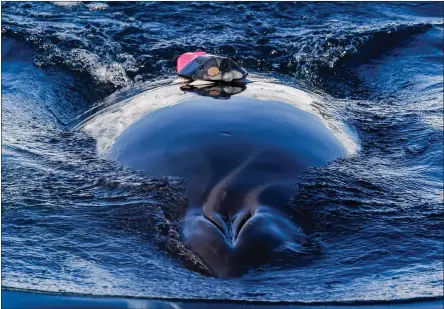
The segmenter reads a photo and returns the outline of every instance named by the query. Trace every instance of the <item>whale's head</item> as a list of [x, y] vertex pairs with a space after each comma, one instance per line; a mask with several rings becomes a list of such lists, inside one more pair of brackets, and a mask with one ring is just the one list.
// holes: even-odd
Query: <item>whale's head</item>
[[246, 209], [229, 217], [217, 212], [207, 213], [198, 208], [193, 208], [188, 211], [183, 222], [183, 233], [186, 242], [218, 278], [230, 278], [242, 275], [252, 266], [256, 266], [270, 262], [273, 258], [282, 248], [300, 246], [306, 241], [306, 236], [299, 227], [295, 225], [287, 214], [275, 208], [264, 205], [260, 205], [252, 209]]
[[[286, 204], [292, 195], [294, 182], [290, 177], [287, 182], [282, 180], [282, 172], [278, 166], [287, 166], [288, 176], [294, 175], [298, 168], [295, 164], [288, 166], [285, 162], [291, 164], [289, 158], [278, 154], [271, 155], [255, 153], [219, 180], [211, 189], [201, 205], [192, 205], [187, 212], [183, 221], [183, 235], [186, 243], [203, 261], [217, 277], [226, 278], [240, 276], [252, 266], [256, 266], [270, 262], [284, 248], [300, 248], [306, 242], [306, 237], [302, 230], [290, 217]], [[264, 184], [260, 181], [266, 177], [261, 177], [264, 162], [267, 162], [267, 173], [269, 181]], [[273, 181], [273, 173], [281, 177], [279, 181]], [[274, 156], [279, 164], [267, 161]], [[250, 186], [251, 182], [257, 185]], [[260, 171], [256, 170], [260, 166]]]

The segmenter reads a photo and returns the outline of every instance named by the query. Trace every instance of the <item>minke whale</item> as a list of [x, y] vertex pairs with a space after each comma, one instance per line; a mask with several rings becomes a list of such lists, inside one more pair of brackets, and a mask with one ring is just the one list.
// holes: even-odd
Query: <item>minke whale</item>
[[177, 85], [161, 87], [148, 91], [95, 115], [82, 124], [82, 128], [96, 138], [98, 150], [103, 156], [153, 177], [168, 176], [178, 176], [186, 179], [186, 190], [189, 206], [182, 222], [182, 236], [185, 243], [208, 267], [218, 278], [230, 278], [242, 275], [252, 267], [272, 261], [275, 254], [285, 248], [299, 250], [307, 240], [306, 234], [292, 219], [287, 208], [288, 201], [292, 199], [297, 179], [306, 168], [324, 165], [336, 159], [350, 156], [357, 148], [355, 141], [347, 132], [345, 125], [331, 117], [326, 109], [320, 112], [321, 104], [315, 104], [315, 98], [304, 91], [273, 83], [257, 81], [245, 86], [234, 95], [224, 96], [225, 100], [216, 100], [207, 95], [201, 96], [200, 92], [184, 91]]

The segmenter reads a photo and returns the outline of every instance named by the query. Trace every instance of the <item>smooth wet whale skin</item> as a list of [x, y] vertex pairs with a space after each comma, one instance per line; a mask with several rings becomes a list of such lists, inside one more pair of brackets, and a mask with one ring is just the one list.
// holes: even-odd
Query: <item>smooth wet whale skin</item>
[[267, 262], [273, 252], [286, 245], [302, 245], [306, 238], [302, 230], [291, 221], [285, 207], [292, 194], [299, 175], [309, 166], [318, 166], [348, 154], [345, 147], [317, 116], [289, 104], [237, 96], [223, 101], [200, 97], [149, 113], [130, 126], [116, 139], [107, 156], [134, 169], [143, 171], [150, 176], [179, 176], [187, 179], [187, 193], [190, 206], [183, 223], [184, 238], [190, 246], [220, 278], [239, 276], [250, 266]]

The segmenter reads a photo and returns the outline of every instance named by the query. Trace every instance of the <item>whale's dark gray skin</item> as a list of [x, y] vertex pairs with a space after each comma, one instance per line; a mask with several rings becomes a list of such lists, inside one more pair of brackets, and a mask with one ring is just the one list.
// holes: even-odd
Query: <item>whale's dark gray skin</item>
[[258, 99], [239, 95], [226, 100], [216, 100], [206, 97], [199, 97], [153, 111], [143, 116], [118, 135], [108, 151], [108, 157], [134, 169], [143, 171], [150, 176], [179, 176], [187, 179], [187, 194], [189, 201], [189, 208], [183, 221], [183, 237], [190, 247], [219, 278], [228, 278], [242, 275], [250, 266], [269, 262], [273, 254], [287, 247], [297, 248], [307, 240], [305, 234], [290, 218], [286, 205], [292, 197], [297, 178], [307, 167], [323, 165], [337, 158], [346, 156], [348, 152], [342, 142], [325, 126], [320, 117], [295, 106], [278, 101]]

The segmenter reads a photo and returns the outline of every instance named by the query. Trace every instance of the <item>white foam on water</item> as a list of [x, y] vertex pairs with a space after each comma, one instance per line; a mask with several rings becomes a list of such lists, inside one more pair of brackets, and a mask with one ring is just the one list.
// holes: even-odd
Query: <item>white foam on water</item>
[[101, 2], [96, 2], [94, 3], [90, 3], [86, 5], [90, 10], [104, 10], [109, 8], [109, 5], [105, 3]]
[[77, 6], [81, 4], [81, 2], [77, 1], [54, 1], [56, 2], [51, 2], [54, 4], [61, 7], [72, 7]]
[[129, 85], [131, 82], [124, 69], [122, 65], [115, 62], [107, 64], [102, 63], [99, 56], [86, 50], [82, 49], [72, 49], [67, 56], [67, 64], [72, 68], [76, 70], [83, 70], [89, 72], [89, 73], [97, 83], [110, 83], [116, 86], [121, 87]]

